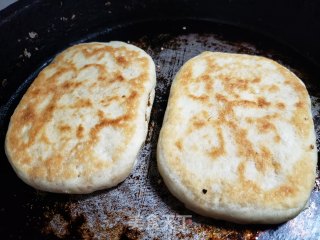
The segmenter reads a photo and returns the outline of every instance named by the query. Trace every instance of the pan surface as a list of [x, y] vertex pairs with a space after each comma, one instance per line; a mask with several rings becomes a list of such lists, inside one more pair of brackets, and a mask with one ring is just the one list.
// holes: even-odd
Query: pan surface
[[[5, 92], [1, 100], [0, 110], [1, 166], [0, 181], [2, 185], [0, 203], [0, 235], [6, 239], [130, 239], [293, 239], [320, 239], [320, 181], [319, 170], [308, 208], [295, 218], [281, 225], [238, 225], [202, 217], [187, 209], [169, 193], [160, 176], [156, 164], [156, 145], [164, 114], [173, 77], [184, 62], [205, 50], [251, 54], [265, 56], [275, 60], [289, 68], [303, 80], [307, 87], [312, 100], [312, 109], [317, 137], [318, 152], [320, 141], [320, 90], [318, 69], [313, 64], [290, 48], [282, 45], [266, 36], [238, 27], [201, 19], [171, 19], [165, 20], [134, 21], [129, 24], [119, 24], [113, 28], [105, 29], [79, 37], [76, 41], [70, 41], [55, 53], [51, 53], [40, 61], [35, 61], [29, 71], [28, 78], [22, 79], [19, 86], [9, 86], [15, 90], [7, 96]], [[4, 153], [3, 144], [10, 116], [24, 93], [41, 69], [51, 61], [55, 54], [73, 44], [81, 42], [98, 41], [109, 41], [118, 40], [129, 42], [142, 48], [152, 56], [156, 64], [157, 76], [156, 96], [151, 116], [147, 140], [139, 155], [138, 163], [132, 173], [124, 182], [113, 188], [86, 195], [67, 195], [47, 193], [35, 190], [22, 183], [13, 172]], [[27, 61], [31, 54], [28, 49], [21, 58]], [[8, 82], [3, 80], [1, 87], [4, 93]]]

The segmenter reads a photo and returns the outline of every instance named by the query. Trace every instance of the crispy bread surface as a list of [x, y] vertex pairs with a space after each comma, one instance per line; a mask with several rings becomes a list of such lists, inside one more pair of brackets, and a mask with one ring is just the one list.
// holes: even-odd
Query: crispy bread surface
[[42, 70], [26, 92], [11, 118], [6, 138], [5, 148], [9, 161], [20, 178], [28, 184], [38, 189], [52, 192], [71, 193], [89, 193], [97, 190], [114, 186], [121, 182], [128, 176], [134, 165], [138, 153], [146, 137], [150, 111], [153, 101], [156, 80], [155, 75], [155, 66], [150, 56], [141, 49], [129, 44], [114, 41], [107, 43], [86, 43], [73, 46], [67, 49], [57, 56], [47, 67]]
[[158, 168], [170, 191], [189, 208], [202, 215], [242, 223], [280, 223], [296, 216], [306, 205], [313, 187], [315, 179], [317, 159], [316, 142], [309, 95], [303, 82], [289, 70], [276, 62], [263, 57], [237, 54], [204, 52], [185, 63], [177, 74], [172, 83], [169, 100], [158, 144], [157, 153]]

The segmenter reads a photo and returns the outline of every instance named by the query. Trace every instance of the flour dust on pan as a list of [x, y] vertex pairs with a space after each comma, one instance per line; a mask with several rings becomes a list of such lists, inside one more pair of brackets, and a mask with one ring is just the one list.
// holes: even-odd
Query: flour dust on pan
[[147, 140], [139, 155], [137, 164], [130, 176], [122, 183], [112, 189], [104, 190], [88, 195], [59, 195], [39, 192], [35, 192], [28, 203], [24, 204], [23, 208], [28, 210], [28, 224], [38, 237], [50, 239], [60, 238], [65, 239], [236, 239], [295, 239], [303, 235], [303, 239], [316, 239], [320, 232], [319, 219], [320, 196], [319, 181], [319, 171], [316, 185], [312, 193], [309, 207], [296, 218], [281, 225], [239, 225], [206, 218], [186, 209], [177, 199], [172, 196], [164, 184], [157, 169], [156, 156], [156, 145], [164, 114], [173, 77], [181, 66], [191, 58], [206, 50], [261, 55], [275, 60], [287, 67], [295, 73], [305, 82], [312, 99], [313, 114], [317, 136], [317, 145], [319, 150], [320, 124], [320, 93], [319, 88], [315, 82], [316, 76], [312, 67], [303, 59], [293, 51], [257, 34], [235, 27], [207, 22], [189, 21], [155, 22], [143, 22], [135, 24], [121, 26], [116, 29], [94, 34], [82, 41], [105, 41], [116, 40], [127, 41], [143, 49], [152, 56], [156, 64], [157, 78], [156, 95], [151, 116]]

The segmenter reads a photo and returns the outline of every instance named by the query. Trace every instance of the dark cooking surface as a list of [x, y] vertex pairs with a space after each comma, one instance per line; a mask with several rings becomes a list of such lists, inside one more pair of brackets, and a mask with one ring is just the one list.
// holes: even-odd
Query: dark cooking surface
[[[295, 72], [306, 84], [312, 99], [313, 112], [317, 134], [317, 144], [319, 150], [320, 130], [320, 94], [319, 75], [313, 65], [291, 50], [258, 34], [226, 25], [197, 20], [162, 21], [137, 22], [127, 25], [119, 25], [113, 29], [108, 29], [82, 36], [81, 41], [101, 41], [118, 40], [129, 41], [147, 51], [155, 60], [157, 71], [157, 80], [156, 95], [151, 116], [148, 136], [145, 145], [140, 153], [138, 163], [130, 176], [117, 187], [87, 195], [62, 195], [40, 192], [28, 187], [17, 178], [7, 161], [2, 146], [0, 150], [0, 181], [2, 185], [0, 203], [0, 235], [5, 239], [24, 239], [32, 237], [36, 239], [54, 239], [58, 238], [71, 239], [91, 238], [108, 239], [258, 239], [320, 239], [320, 184], [319, 173], [311, 198], [309, 207], [294, 219], [282, 225], [252, 226], [243, 226], [204, 218], [188, 210], [168, 192], [159, 175], [156, 165], [155, 153], [157, 140], [167, 102], [171, 82], [175, 74], [185, 61], [205, 50], [243, 53], [267, 56], [285, 65]], [[2, 80], [2, 91], [8, 87], [18, 89], [16, 94], [11, 95], [10, 102], [3, 96], [0, 107], [0, 143], [3, 147], [5, 133], [11, 113], [39, 70], [34, 70], [47, 61], [36, 62], [28, 69], [30, 77], [18, 86], [10, 86], [8, 80]], [[27, 49], [21, 53], [21, 64], [36, 54]], [[52, 59], [53, 53], [46, 56], [48, 62]], [[36, 33], [31, 32], [30, 39]], [[65, 45], [60, 50], [69, 46]]]

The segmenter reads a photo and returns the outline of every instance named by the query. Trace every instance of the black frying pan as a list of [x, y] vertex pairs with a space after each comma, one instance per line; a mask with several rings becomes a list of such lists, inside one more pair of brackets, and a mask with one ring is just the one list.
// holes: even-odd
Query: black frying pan
[[[234, 1], [162, 1], [158, 0], [142, 1], [99, 1], [76, 1], [22, 0], [0, 12], [0, 110], [0, 180], [1, 186], [0, 209], [0, 236], [4, 239], [90, 239], [94, 238], [107, 239], [281, 239], [320, 239], [320, 187], [319, 172], [310, 201], [310, 206], [292, 221], [279, 225], [239, 225], [204, 218], [188, 210], [168, 192], [157, 170], [155, 154], [157, 140], [167, 102], [171, 81], [177, 71], [185, 61], [205, 50], [255, 54], [269, 57], [285, 65], [298, 75], [305, 83], [312, 98], [314, 120], [317, 133], [317, 144], [319, 150], [320, 130], [320, 73], [320, 3], [316, 1], [253, 1], [248, 0]], [[139, 156], [138, 164], [130, 176], [117, 187], [87, 195], [61, 195], [37, 191], [27, 186], [15, 175], [6, 158], [3, 147], [5, 135], [10, 117], [23, 94], [41, 69], [50, 62], [55, 55], [72, 44], [87, 41], [108, 41], [110, 40], [129, 41], [147, 51], [153, 58], [157, 66], [157, 79], [156, 96], [151, 117], [148, 137], [146, 143]]]

